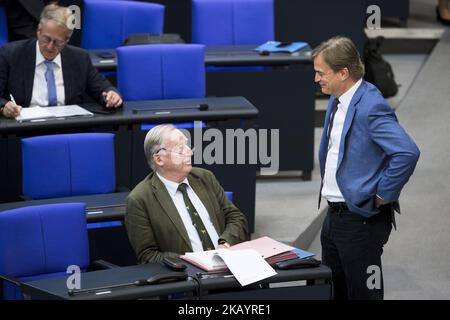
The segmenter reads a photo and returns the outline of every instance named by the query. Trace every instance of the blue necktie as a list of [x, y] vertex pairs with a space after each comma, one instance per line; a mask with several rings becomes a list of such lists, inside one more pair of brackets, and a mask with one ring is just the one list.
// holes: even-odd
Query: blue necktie
[[45, 73], [45, 77], [47, 82], [48, 98], [48, 106], [56, 106], [57, 104], [57, 95], [55, 82], [54, 69], [54, 62], [45, 60], [44, 62], [47, 68], [47, 69]]

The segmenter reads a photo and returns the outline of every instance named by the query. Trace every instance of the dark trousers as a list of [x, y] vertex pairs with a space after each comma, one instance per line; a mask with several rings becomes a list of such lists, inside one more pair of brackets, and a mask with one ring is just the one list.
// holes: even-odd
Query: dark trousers
[[365, 218], [358, 214], [351, 212], [347, 209], [335, 209], [329, 208], [323, 224], [321, 235], [322, 253], [322, 263], [331, 267], [334, 293], [334, 299], [339, 300], [355, 299], [372, 300], [382, 300], [384, 295], [381, 257], [384, 245], [388, 240], [392, 227], [392, 209], [390, 205], [386, 205], [380, 208], [381, 212], [370, 218]]

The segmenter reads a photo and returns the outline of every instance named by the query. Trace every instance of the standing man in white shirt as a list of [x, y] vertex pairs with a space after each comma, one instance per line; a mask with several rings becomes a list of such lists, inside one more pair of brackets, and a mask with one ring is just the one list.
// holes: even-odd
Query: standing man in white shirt
[[376, 87], [363, 80], [364, 68], [358, 52], [350, 39], [343, 37], [334, 37], [323, 43], [313, 50], [312, 57], [314, 62], [315, 80], [321, 87], [323, 93], [331, 96], [325, 118], [324, 128], [319, 149], [319, 158], [322, 181], [319, 197], [319, 209], [321, 198], [325, 198], [329, 207], [323, 224], [321, 236], [322, 250], [322, 262], [332, 268], [334, 299], [383, 299], [384, 294], [381, 261], [383, 247], [388, 240], [392, 227], [395, 223], [394, 210], [399, 211], [398, 200], [402, 189], [414, 171], [420, 153], [416, 145], [397, 121], [395, 114]]
[[131, 191], [127, 199], [125, 222], [130, 242], [135, 251], [139, 263], [160, 262], [166, 257], [176, 257], [187, 252], [211, 250], [221, 247], [228, 247], [248, 239], [248, 231], [247, 222], [244, 214], [227, 199], [221, 186], [213, 174], [208, 170], [197, 168], [193, 168], [191, 163], [192, 151], [188, 145], [188, 140], [184, 134], [172, 125], [160, 125], [153, 128], [147, 133], [144, 143], [144, 152], [149, 165], [153, 171]]
[[54, 4], [44, 7], [37, 31], [37, 39], [32, 39], [13, 42], [7, 44], [0, 49], [0, 115], [9, 118], [16, 118], [20, 113], [22, 106], [27, 107], [31, 105], [50, 106], [76, 104], [85, 103], [85, 94], [91, 96], [95, 101], [109, 108], [116, 108], [122, 106], [122, 100], [120, 95], [107, 79], [100, 75], [92, 65], [89, 55], [85, 50], [68, 45], [73, 30], [71, 27], [73, 20], [72, 12], [67, 8]]

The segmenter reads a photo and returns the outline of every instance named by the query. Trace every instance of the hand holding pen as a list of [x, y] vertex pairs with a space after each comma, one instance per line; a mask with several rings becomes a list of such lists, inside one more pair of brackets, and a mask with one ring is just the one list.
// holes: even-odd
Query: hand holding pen
[[16, 104], [14, 97], [13, 98], [12, 93], [10, 96], [11, 100], [6, 103], [2, 111], [3, 115], [7, 118], [14, 118], [20, 115], [21, 109], [22, 111], [22, 106]]

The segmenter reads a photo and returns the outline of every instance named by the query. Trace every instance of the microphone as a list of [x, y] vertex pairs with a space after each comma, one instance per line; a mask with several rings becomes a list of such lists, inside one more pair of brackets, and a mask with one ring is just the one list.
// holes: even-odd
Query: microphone
[[141, 111], [149, 111], [151, 112], [156, 111], [156, 112], [160, 111], [169, 113], [173, 110], [179, 110], [198, 109], [199, 111], [203, 111], [208, 110], [209, 106], [209, 105], [205, 103], [206, 104], [202, 104], [190, 106], [178, 106], [162, 108], [150, 108], [140, 109], [136, 108], [132, 109], [132, 114], [136, 114]]
[[173, 272], [162, 274], [157, 274], [150, 277], [146, 279], [140, 279], [133, 282], [125, 283], [121, 284], [98, 287], [83, 289], [72, 289], [68, 290], [68, 295], [72, 297], [78, 294], [97, 293], [95, 294], [111, 293], [110, 289], [121, 288], [139, 286], [151, 285], [174, 281], [179, 281], [186, 280], [188, 276], [187, 272], [183, 271], [184, 272]]

